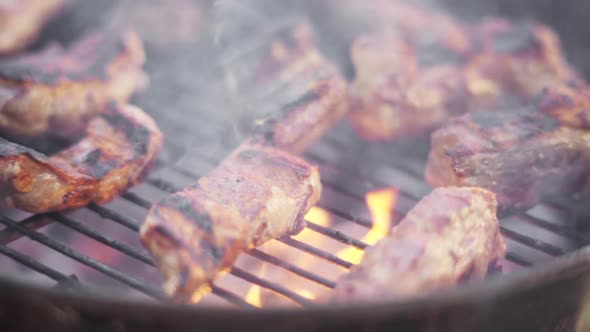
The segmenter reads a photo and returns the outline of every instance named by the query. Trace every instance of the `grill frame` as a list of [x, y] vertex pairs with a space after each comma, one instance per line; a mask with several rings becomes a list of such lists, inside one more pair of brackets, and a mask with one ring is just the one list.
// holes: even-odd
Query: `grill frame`
[[[50, 330], [54, 327], [66, 330], [91, 329], [112, 330], [171, 331], [190, 330], [196, 327], [229, 330], [255, 329], [260, 330], [319, 330], [338, 328], [347, 331], [366, 329], [382, 330], [395, 328], [416, 331], [485, 331], [509, 330], [522, 331], [565, 331], [580, 327], [580, 313], [588, 310], [587, 280], [590, 280], [590, 249], [586, 248], [553, 260], [541, 266], [514, 272], [501, 278], [496, 278], [455, 289], [443, 291], [421, 299], [362, 305], [311, 306], [303, 309], [273, 309], [257, 311], [197, 307], [193, 308], [167, 303], [152, 304], [141, 301], [127, 300], [94, 294], [88, 295], [72, 293], [62, 290], [81, 287], [74, 277], [51, 272], [58, 281], [58, 289], [48, 289], [0, 277], [0, 325], [17, 328], [32, 326], [31, 317], [43, 317], [39, 326]], [[139, 206], [147, 207], [145, 200], [131, 192], [122, 198]], [[113, 217], [128, 228], [138, 227], [136, 223], [124, 217]], [[91, 211], [108, 216], [112, 212], [102, 207], [90, 206]], [[213, 291], [231, 299], [232, 294], [216, 287]], [[542, 249], [553, 255], [562, 253], [551, 246]], [[518, 257], [511, 257], [514, 262], [527, 263]], [[0, 252], [7, 253], [6, 247], [0, 244]], [[366, 221], [354, 220], [367, 227]], [[46, 268], [34, 262], [40, 270]], [[177, 149], [172, 143], [168, 150]], [[558, 303], [560, 308], [555, 308], [554, 303]], [[16, 257], [18, 252], [9, 253]]]

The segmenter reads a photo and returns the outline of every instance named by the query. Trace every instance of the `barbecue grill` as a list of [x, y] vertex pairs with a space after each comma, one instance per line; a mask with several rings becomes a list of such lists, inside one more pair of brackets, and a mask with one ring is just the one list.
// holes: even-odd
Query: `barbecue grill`
[[[181, 87], [184, 79], [192, 79], [191, 64], [207, 57], [196, 51], [171, 60], [159, 59], [151, 64], [152, 90], [135, 101], [152, 115], [166, 135], [165, 148], [155, 168], [143, 183], [104, 206], [92, 205], [75, 211], [35, 215], [14, 211], [0, 211], [0, 324], [6, 330], [184, 331], [204, 330], [309, 331], [335, 329], [344, 331], [363, 330], [442, 331], [590, 331], [590, 249], [584, 248], [590, 241], [590, 232], [584, 224], [590, 217], [584, 213], [584, 201], [576, 197], [551, 200], [522, 213], [503, 216], [500, 227], [508, 246], [506, 260], [501, 262], [504, 274], [418, 299], [361, 305], [317, 305], [281, 279], [238, 264], [229, 273], [230, 282], [216, 282], [209, 297], [201, 303], [191, 306], [170, 303], [161, 290], [158, 273], [150, 257], [138, 242], [138, 230], [151, 204], [165, 195], [184, 188], [215, 167], [237, 143], [227, 117], [208, 110], [220, 106]], [[343, 225], [352, 224], [368, 230], [372, 225], [364, 204], [364, 196], [367, 191], [390, 186], [396, 188], [399, 196], [393, 212], [397, 221], [422, 197], [431, 190], [422, 177], [428, 149], [428, 137], [405, 142], [370, 144], [360, 141], [346, 122], [342, 121], [303, 156], [320, 167], [324, 191], [319, 207], [328, 212], [332, 221], [328, 226], [308, 221], [308, 231], [346, 246], [365, 249], [368, 244], [339, 230]], [[305, 269], [262, 249], [254, 249], [243, 255], [249, 264], [265, 264], [329, 290], [335, 283], [319, 269]], [[325, 247], [288, 237], [277, 240], [284, 245], [328, 264], [348, 269], [353, 265]], [[253, 286], [275, 294], [292, 305], [287, 308], [256, 309], [243, 294]], [[66, 30], [64, 26], [80, 24], [78, 13], [84, 6], [74, 8], [49, 29], [51, 34]], [[528, 15], [538, 9], [540, 17], [547, 18], [550, 0], [527, 7], [521, 2]], [[575, 50], [583, 29], [565, 37], [566, 49]], [[170, 84], [172, 76], [178, 85], [158, 92], [158, 83]], [[569, 30], [562, 20], [550, 20], [562, 32]], [[579, 8], [573, 5], [559, 7], [563, 13]], [[510, 14], [518, 15], [519, 11], [511, 7]], [[57, 37], [67, 41], [70, 36], [65, 34]], [[210, 85], [206, 75], [201, 85]], [[584, 65], [577, 57], [575, 64]]]

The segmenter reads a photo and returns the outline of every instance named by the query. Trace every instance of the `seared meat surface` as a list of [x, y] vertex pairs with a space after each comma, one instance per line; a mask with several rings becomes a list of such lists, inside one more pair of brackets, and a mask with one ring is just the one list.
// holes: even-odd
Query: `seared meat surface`
[[66, 4], [68, 0], [0, 0], [0, 55], [5, 54], [13, 53], [24, 48], [35, 39], [47, 21], [58, 12]]
[[500, 19], [490, 19], [477, 26], [470, 26], [434, 10], [411, 5], [394, 4], [392, 11], [386, 4], [381, 4], [384, 9], [381, 15], [394, 18], [397, 23], [388, 29], [385, 25], [357, 38], [353, 44], [351, 53], [356, 75], [351, 91], [351, 107], [349, 119], [360, 136], [368, 140], [387, 140], [402, 136], [421, 134], [440, 125], [448, 118], [474, 110], [493, 109], [516, 103], [528, 103], [545, 88], [581, 81], [567, 62], [562, 52], [558, 37], [546, 26], [529, 22], [510, 22]]
[[487, 20], [478, 27], [477, 38], [475, 42], [480, 48], [478, 54], [474, 55], [470, 64], [468, 74], [469, 83], [473, 91], [488, 91], [489, 99], [494, 100], [501, 98], [513, 90], [519, 98], [527, 102], [540, 93], [543, 88], [558, 86], [580, 79], [568, 63], [562, 51], [559, 37], [548, 27], [541, 24], [525, 21], [510, 22], [498, 18], [491, 20]]
[[[325, 59], [315, 45], [310, 26], [304, 23], [278, 29], [270, 42], [262, 44], [255, 50], [228, 61], [226, 65], [233, 94], [247, 133], [255, 137], [259, 143], [266, 144], [294, 153], [299, 153], [303, 151], [331, 128], [347, 112], [347, 83], [336, 67]], [[252, 45], [236, 45], [228, 54], [233, 54]]]
[[129, 187], [137, 184], [156, 157], [162, 144], [162, 135], [153, 120], [139, 109], [131, 105], [112, 107], [95, 118], [89, 123], [84, 137], [74, 145], [50, 157], [0, 138], [0, 206], [13, 207], [36, 213], [59, 210], [83, 206], [91, 202], [102, 203], [110, 200]]
[[87, 36], [68, 48], [63, 48], [54, 44], [37, 53], [22, 55], [12, 58], [0, 60], [0, 131], [18, 135], [34, 136], [49, 132], [55, 136], [67, 137], [83, 133], [87, 123], [93, 116], [106, 108], [106, 104], [112, 101], [127, 101], [138, 87], [147, 81], [142, 68], [144, 61], [144, 51], [140, 38], [132, 32], [114, 36], [98, 32]]
[[403, 135], [420, 133], [441, 123], [451, 115], [464, 112], [468, 98], [464, 67], [469, 50], [466, 46], [469, 35], [458, 26], [441, 24], [445, 30], [427, 30], [420, 36], [413, 35], [410, 40], [402, 36], [387, 34], [373, 34], [360, 37], [356, 40], [352, 48], [352, 59], [356, 72], [356, 77], [351, 90], [351, 106], [349, 117], [358, 134], [369, 140], [387, 139]]
[[430, 184], [437, 187], [456, 186], [476, 186], [485, 188], [496, 193], [500, 210], [529, 208], [539, 200], [548, 195], [576, 190], [587, 176], [590, 164], [590, 132], [561, 125], [559, 121], [535, 109], [524, 109], [519, 111], [507, 112], [475, 112], [450, 121], [432, 135], [432, 146], [427, 165], [426, 178]]
[[484, 278], [490, 269], [495, 267], [497, 260], [504, 258], [506, 247], [499, 230], [499, 224], [496, 215], [496, 200], [493, 193], [480, 188], [459, 188], [450, 187], [436, 189], [429, 195], [422, 199], [392, 231], [390, 235], [380, 241], [373, 247], [366, 250], [362, 262], [336, 283], [331, 302], [360, 301], [365, 302], [395, 298], [399, 299], [424, 295], [433, 291], [450, 287], [464, 281]]
[[165, 277], [165, 290], [178, 301], [195, 300], [209, 290], [210, 284], [219, 273], [231, 267], [239, 254], [245, 250], [285, 235], [299, 232], [305, 226], [304, 215], [319, 200], [321, 187], [318, 168], [293, 155], [271, 147], [249, 144], [243, 144], [228, 157], [210, 174], [200, 179], [198, 184], [167, 197], [152, 207], [141, 230], [141, 239]]

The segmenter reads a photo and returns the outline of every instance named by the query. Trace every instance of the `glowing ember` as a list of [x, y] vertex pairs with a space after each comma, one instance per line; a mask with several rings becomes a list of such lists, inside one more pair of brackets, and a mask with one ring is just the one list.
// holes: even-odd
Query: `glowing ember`
[[[392, 217], [392, 211], [397, 202], [398, 195], [398, 191], [392, 188], [386, 188], [367, 193], [366, 198], [366, 203], [370, 212], [373, 225], [369, 232], [361, 240], [369, 245], [374, 245], [381, 239], [387, 235], [391, 227]], [[347, 248], [339, 252], [337, 256], [354, 264], [360, 263], [363, 257], [364, 251], [353, 247], [347, 247]]]

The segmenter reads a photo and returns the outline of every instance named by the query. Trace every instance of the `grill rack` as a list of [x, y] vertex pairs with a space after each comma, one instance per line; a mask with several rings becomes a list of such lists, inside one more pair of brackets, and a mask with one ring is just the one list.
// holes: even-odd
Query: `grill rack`
[[[364, 195], [367, 190], [392, 185], [399, 189], [400, 201], [394, 210], [396, 218], [400, 218], [424, 195], [430, 190], [422, 178], [424, 151], [402, 151], [402, 155], [387, 145], [377, 144], [368, 149], [359, 150], [364, 143], [358, 140], [346, 124], [342, 122], [304, 156], [320, 166], [323, 185], [327, 189], [318, 206], [329, 212], [332, 218], [337, 217], [367, 228], [371, 228], [371, 221], [366, 218], [356, 216], [334, 202], [342, 197], [364, 205]], [[76, 276], [61, 272], [10, 247], [10, 243], [25, 236], [73, 260], [159, 301], [167, 301], [159, 285], [145, 284], [140, 277], [121, 272], [86, 253], [81, 252], [40, 232], [42, 228], [53, 223], [58, 223], [142, 263], [153, 266], [153, 262], [144, 250], [106, 236], [82, 224], [79, 220], [65, 213], [54, 213], [31, 216], [23, 220], [14, 220], [0, 210], [0, 221], [5, 227], [0, 233], [0, 254], [56, 281], [56, 286], [77, 292], [91, 292], [87, 284]], [[502, 219], [501, 231], [508, 243], [507, 261], [516, 267], [529, 267], [575, 250], [590, 242], [590, 236], [578, 231], [574, 222], [564, 222], [565, 213], [559, 210], [560, 206], [542, 205], [522, 214]], [[155, 170], [146, 179], [145, 184], [164, 194], [176, 191], [189, 184], [185, 182], [187, 178], [194, 182], [220, 161], [229, 149], [222, 151], [192, 151], [183, 158], [175, 161], [165, 160], [175, 151], [187, 150], [179, 142], [169, 140]], [[164, 130], [169, 129], [170, 133], [165, 137], [179, 139], [189, 136], [206, 141], [215, 139], [215, 132], [195, 132], [190, 123], [215, 123], [220, 126], [222, 121], [208, 114], [195, 114], [183, 122], [183, 132], [179, 135], [178, 124], [172, 127], [164, 118], [160, 122], [157, 114], [152, 114]], [[229, 273], [249, 283], [279, 294], [302, 306], [310, 306], [311, 301], [284, 286], [235, 266]], [[252, 249], [248, 254], [266, 263], [271, 264], [328, 288], [334, 287], [334, 282], [318, 274], [304, 269], [257, 249]], [[126, 216], [125, 212], [109, 207], [92, 204], [84, 209], [135, 232], [139, 230], [141, 221]], [[347, 269], [354, 265], [329, 252], [286, 236], [278, 241], [291, 247]], [[365, 249], [367, 244], [334, 229], [309, 222], [307, 228], [337, 241], [359, 249]], [[118, 198], [147, 211], [153, 202], [143, 192], [141, 188], [135, 188]], [[213, 285], [212, 293], [237, 307], [252, 308], [242, 297], [225, 288]], [[342, 157], [353, 157], [360, 160], [358, 153], [369, 150], [370, 175], [354, 163], [341, 161]], [[181, 185], [176, 184], [168, 178], [184, 179]], [[530, 235], [539, 232], [546, 238]], [[548, 215], [545, 210], [554, 211]]]

